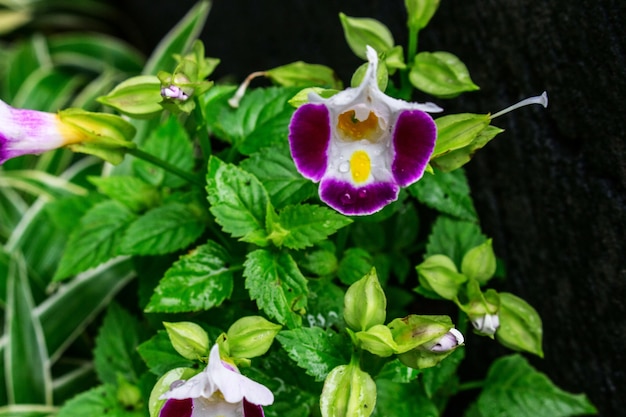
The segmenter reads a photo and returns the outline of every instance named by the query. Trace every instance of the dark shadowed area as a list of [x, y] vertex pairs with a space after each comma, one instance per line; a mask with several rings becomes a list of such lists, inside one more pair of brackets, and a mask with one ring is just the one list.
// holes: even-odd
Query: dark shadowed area
[[[556, 384], [570, 392], [586, 392], [603, 416], [622, 415], [625, 406], [626, 374], [626, 186], [626, 3], [622, 0], [444, 0], [436, 17], [419, 39], [420, 51], [448, 50], [465, 61], [481, 91], [438, 103], [451, 112], [494, 112], [525, 97], [548, 91], [551, 103], [547, 111], [536, 106], [505, 115], [494, 124], [506, 130], [468, 165], [468, 173], [484, 233], [494, 238], [496, 253], [506, 263], [508, 279], [500, 288], [520, 295], [536, 308], [544, 319], [544, 360], [532, 360], [534, 366], [547, 373]], [[338, 11], [354, 16], [375, 17], [390, 26], [397, 42], [406, 45], [402, 0], [288, 0], [216, 0], [203, 35], [208, 54], [223, 59], [215, 77], [231, 76], [237, 82], [253, 71], [267, 69], [298, 60], [332, 66], [346, 83], [360, 62], [344, 43]], [[193, 3], [189, 0], [127, 0], [122, 6], [137, 24], [136, 43], [147, 52]], [[480, 348], [468, 349], [467, 374], [483, 374], [483, 359], [502, 351], [485, 339], [471, 338]]]

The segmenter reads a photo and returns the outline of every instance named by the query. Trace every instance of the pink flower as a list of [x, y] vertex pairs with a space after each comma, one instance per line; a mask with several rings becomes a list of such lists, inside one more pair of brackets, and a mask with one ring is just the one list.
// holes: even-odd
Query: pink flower
[[274, 398], [272, 392], [266, 387], [242, 375], [235, 366], [221, 360], [217, 343], [211, 350], [208, 364], [204, 371], [186, 381], [173, 384], [170, 390], [160, 397], [167, 400], [159, 413], [159, 417], [264, 417], [262, 406], [273, 404]]

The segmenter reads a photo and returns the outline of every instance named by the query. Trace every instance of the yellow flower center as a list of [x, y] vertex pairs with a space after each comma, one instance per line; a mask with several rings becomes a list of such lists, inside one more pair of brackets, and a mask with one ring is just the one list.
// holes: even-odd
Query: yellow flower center
[[378, 117], [372, 112], [370, 112], [366, 120], [361, 120], [357, 119], [355, 110], [350, 110], [343, 113], [338, 116], [337, 128], [342, 135], [344, 139], [356, 140], [367, 139], [374, 141], [380, 134]]
[[350, 160], [350, 167], [353, 180], [357, 183], [361, 183], [367, 180], [370, 174], [371, 170], [371, 163], [370, 159], [368, 155], [365, 151], [359, 150], [354, 152]]

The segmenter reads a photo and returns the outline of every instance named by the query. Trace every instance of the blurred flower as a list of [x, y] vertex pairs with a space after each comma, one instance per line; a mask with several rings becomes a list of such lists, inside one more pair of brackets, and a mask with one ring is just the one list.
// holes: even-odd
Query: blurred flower
[[426, 112], [442, 111], [439, 107], [431, 103], [410, 103], [387, 96], [379, 88], [377, 81], [377, 71], [378, 57], [374, 49], [367, 47], [367, 56], [369, 64], [362, 83], [358, 88], [349, 88], [326, 99], [314, 93], [309, 94], [309, 103], [298, 108], [292, 117], [289, 136], [290, 148], [296, 166], [302, 175], [314, 181], [321, 181], [319, 191], [322, 201], [341, 213], [349, 215], [367, 215], [375, 212], [397, 199], [400, 187], [408, 186], [421, 178], [433, 151], [436, 138], [436, 127], [434, 121]]
[[477, 317], [471, 318], [471, 322], [473, 326], [479, 333], [484, 335], [493, 336], [500, 325], [499, 318], [498, 314], [487, 314]]
[[430, 351], [438, 353], [445, 352], [449, 351], [464, 343], [464, 338], [461, 332], [454, 328], [452, 328], [445, 334], [437, 339], [427, 343], [423, 344], [421, 347]]
[[169, 85], [169, 86], [161, 88], [161, 96], [164, 98], [175, 99], [183, 101], [186, 101], [189, 97], [181, 88], [175, 85]]
[[160, 397], [167, 400], [159, 413], [159, 417], [211, 417], [215, 416], [228, 417], [264, 417], [262, 406], [272, 404], [274, 399], [272, 392], [264, 386], [240, 374], [235, 366], [221, 360], [219, 351], [219, 347], [216, 343], [211, 350], [208, 364], [204, 371], [186, 381], [178, 381], [171, 385], [171, 389]]
[[38, 111], [14, 108], [0, 100], [0, 164], [11, 158], [27, 154], [38, 154], [64, 146], [80, 142], [86, 139], [86, 135], [62, 122], [57, 114]]

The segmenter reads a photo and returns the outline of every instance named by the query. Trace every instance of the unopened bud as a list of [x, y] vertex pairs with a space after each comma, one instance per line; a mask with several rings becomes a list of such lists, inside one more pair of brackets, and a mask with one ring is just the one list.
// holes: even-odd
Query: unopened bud
[[260, 316], [247, 316], [236, 321], [229, 329], [227, 333], [227, 338], [230, 356], [234, 358], [253, 358], [265, 354], [270, 347], [276, 335], [281, 330], [282, 326], [273, 323]]
[[171, 342], [175, 350], [182, 356], [187, 359], [194, 360], [207, 356], [209, 351], [209, 341], [207, 333], [197, 324], [190, 322], [183, 322], [171, 323], [163, 322]]
[[478, 333], [489, 336], [493, 336], [496, 332], [500, 325], [499, 317], [498, 314], [485, 314], [485, 315], [473, 318], [471, 318], [471, 323]]
[[331, 371], [326, 378], [320, 398], [320, 409], [323, 417], [366, 417], [370, 416], [374, 409], [376, 401], [376, 384], [368, 373], [361, 370], [357, 364], [352, 364], [338, 366]]
[[404, 318], [399, 318], [392, 321], [388, 326], [398, 347], [397, 349], [398, 353], [402, 353], [410, 351], [420, 346], [438, 339], [450, 331], [454, 327], [449, 316], [436, 316], [410, 315]]
[[376, 325], [365, 331], [357, 332], [355, 336], [359, 340], [361, 348], [381, 357], [386, 357], [390, 356], [397, 351], [397, 344], [393, 339], [390, 329], [384, 325]]
[[175, 85], [169, 85], [169, 86], [161, 88], [161, 96], [164, 98], [174, 99], [182, 101], [186, 101], [189, 97], [181, 88]]
[[437, 339], [423, 344], [421, 347], [432, 352], [440, 353], [449, 351], [464, 343], [464, 338], [461, 332], [454, 328], [453, 327], [450, 331]]
[[362, 278], [351, 285], [346, 292], [344, 300], [344, 318], [348, 326], [355, 331], [365, 331], [375, 325], [384, 324], [386, 316], [386, 298], [383, 290], [378, 280], [375, 267], [370, 272]]

